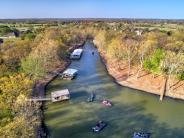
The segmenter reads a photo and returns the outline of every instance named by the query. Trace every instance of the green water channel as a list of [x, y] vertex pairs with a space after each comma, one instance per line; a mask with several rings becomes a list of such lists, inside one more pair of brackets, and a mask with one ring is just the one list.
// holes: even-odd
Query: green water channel
[[[91, 42], [87, 41], [84, 47], [84, 53], [81, 59], [77, 61], [73, 61], [69, 68], [74, 68], [80, 70], [77, 78], [71, 81], [58, 78], [51, 82], [47, 89], [47, 96], [49, 97], [52, 91], [68, 88], [71, 93], [71, 99], [68, 101], [56, 103], [51, 103], [49, 102], [45, 104], [45, 123], [49, 131], [50, 137], [55, 138], [125, 138], [131, 138], [133, 132], [143, 130], [151, 133], [151, 138], [184, 138], [184, 102], [182, 101], [165, 98], [163, 102], [160, 102], [158, 96], [153, 95], [139, 91], [117, 85], [106, 71], [105, 67], [101, 61], [98, 53]], [[93, 133], [90, 128], [95, 125], [98, 120], [103, 120], [107, 122], [108, 126], [104, 130], [99, 133]], [[105, 107], [101, 105], [100, 101], [107, 98], [113, 102], [113, 107]], [[89, 97], [90, 92], [95, 92], [96, 96], [95, 101], [91, 103], [86, 102], [88, 95]], [[92, 55], [92, 51], [96, 51], [94, 55]]]

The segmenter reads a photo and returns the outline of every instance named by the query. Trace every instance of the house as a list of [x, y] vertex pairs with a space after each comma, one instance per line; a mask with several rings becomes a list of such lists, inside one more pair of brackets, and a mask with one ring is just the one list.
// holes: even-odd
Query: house
[[70, 56], [70, 59], [80, 59], [82, 55], [83, 51], [83, 49], [75, 49]]
[[69, 68], [67, 69], [62, 73], [62, 77], [65, 79], [72, 79], [77, 75], [78, 71], [79, 70]]
[[9, 33], [3, 36], [0, 36], [1, 39], [7, 39], [10, 38], [8, 39], [12, 38], [16, 38], [15, 33], [13, 32], [11, 33]]
[[136, 30], [135, 32], [137, 36], [141, 36], [143, 32], [142, 30]]
[[30, 29], [26, 28], [20, 28], [18, 29], [20, 33], [27, 33], [32, 32]]
[[10, 38], [16, 38], [15, 33], [13, 32], [11, 33], [10, 33], [7, 35], [9, 39]]
[[51, 101], [53, 102], [57, 102], [65, 100], [69, 100], [70, 98], [70, 93], [68, 89], [66, 89], [57, 91], [51, 93]]

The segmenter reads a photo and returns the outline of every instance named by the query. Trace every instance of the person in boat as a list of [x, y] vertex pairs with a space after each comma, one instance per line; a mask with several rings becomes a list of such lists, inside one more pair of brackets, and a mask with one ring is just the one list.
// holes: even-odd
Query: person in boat
[[98, 121], [96, 125], [93, 127], [92, 128], [93, 132], [100, 132], [103, 128], [107, 126], [107, 123], [106, 123], [102, 121]]
[[100, 122], [98, 122], [96, 126], [99, 127], [100, 127]]
[[144, 132], [134, 132], [133, 137], [134, 138], [149, 138], [150, 137], [150, 133]]
[[94, 93], [92, 92], [88, 98], [87, 101], [89, 102], [93, 102], [95, 97]]
[[103, 105], [108, 106], [112, 106], [111, 102], [107, 100], [103, 100], [102, 103]]

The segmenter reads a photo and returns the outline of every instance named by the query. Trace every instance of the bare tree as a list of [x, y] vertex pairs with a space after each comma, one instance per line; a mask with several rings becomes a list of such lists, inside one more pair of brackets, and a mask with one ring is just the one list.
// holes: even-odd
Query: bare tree
[[142, 72], [143, 67], [143, 63], [146, 56], [147, 58], [150, 54], [150, 52], [154, 50], [157, 44], [157, 41], [153, 40], [149, 40], [149, 38], [147, 41], [147, 38], [144, 42], [144, 40], [141, 42], [140, 42], [138, 50], [139, 62], [140, 63], [139, 66], [138, 71], [136, 77], [138, 80], [141, 70]]
[[168, 51], [161, 66], [162, 70], [162, 71], [165, 75], [165, 83], [167, 83], [166, 86], [166, 90], [164, 90], [170, 92], [171, 88], [170, 89], [171, 84], [170, 84], [172, 76], [171, 78], [171, 76], [177, 73], [183, 65], [184, 63], [184, 55], [180, 52], [176, 54], [176, 53], [169, 51]]
[[133, 60], [137, 54], [138, 44], [138, 42], [136, 40], [132, 39], [127, 39], [124, 41], [124, 45], [126, 49], [127, 62], [128, 66], [128, 75], [127, 75], [129, 78], [131, 71], [131, 65]]

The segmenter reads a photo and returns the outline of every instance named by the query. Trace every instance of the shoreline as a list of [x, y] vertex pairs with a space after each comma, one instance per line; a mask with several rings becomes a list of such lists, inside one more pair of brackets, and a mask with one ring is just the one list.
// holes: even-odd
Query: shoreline
[[[58, 77], [58, 74], [54, 73], [55, 72], [61, 73], [62, 72], [70, 65], [72, 61], [69, 59], [67, 59], [63, 62], [65, 63], [61, 65], [57, 68], [56, 68], [48, 73], [43, 79], [39, 80], [36, 81], [33, 87], [32, 96], [34, 96], [32, 97], [37, 96], [42, 98], [45, 97], [46, 92], [46, 88], [54, 79]], [[36, 134], [37, 138], [47, 137], [49, 134], [49, 133], [46, 126], [44, 122], [44, 102], [42, 102], [40, 107], [41, 113], [41, 121], [40, 126], [38, 126], [36, 130]], [[73, 50], [78, 48], [83, 47], [86, 41], [84, 40], [79, 44], [78, 44], [71, 46], [68, 50], [68, 52], [72, 52]]]
[[[121, 82], [115, 74], [115, 73], [119, 71], [117, 69], [112, 67], [112, 64], [109, 64], [103, 53], [99, 51], [99, 53], [101, 60], [105, 67], [107, 71], [108, 75], [110, 75], [113, 79], [114, 82], [119, 85], [125, 87], [141, 91], [147, 93], [154, 95], [159, 96], [161, 101], [162, 101], [161, 98], [165, 99], [163, 98], [165, 97], [170, 98], [176, 100], [182, 100], [183, 102], [184, 98], [184, 88], [181, 86], [183, 89], [183, 93], [182, 92], [182, 90], [180, 90], [181, 92], [164, 92], [164, 93], [162, 92], [165, 86], [164, 85], [165, 84], [160, 84], [163, 85], [159, 90], [156, 91], [140, 87], [137, 86], [126, 80], [121, 80]], [[184, 81], [181, 81], [182, 84], [181, 85], [183, 85]]]

